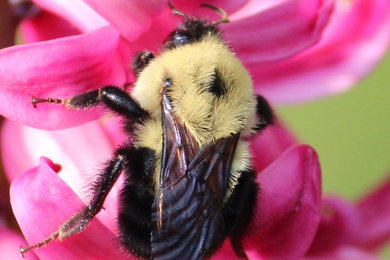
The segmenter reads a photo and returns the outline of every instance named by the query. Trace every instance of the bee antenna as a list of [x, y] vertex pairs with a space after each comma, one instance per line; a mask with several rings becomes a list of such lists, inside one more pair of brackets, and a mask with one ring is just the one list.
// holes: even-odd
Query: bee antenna
[[201, 7], [205, 7], [215, 11], [220, 15], [222, 19], [218, 21], [213, 22], [213, 25], [217, 25], [223, 23], [228, 23], [229, 21], [229, 19], [227, 13], [222, 9], [207, 3], [204, 3], [199, 6]]
[[169, 1], [168, 4], [171, 9], [172, 9], [172, 13], [176, 15], [182, 16], [185, 20], [189, 20], [189, 17], [185, 14], [177, 9], [176, 8], [173, 4], [173, 3]]

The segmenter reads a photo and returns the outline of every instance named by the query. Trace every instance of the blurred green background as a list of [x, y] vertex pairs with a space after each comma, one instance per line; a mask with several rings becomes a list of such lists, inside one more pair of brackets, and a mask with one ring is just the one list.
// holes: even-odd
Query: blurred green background
[[[356, 200], [361, 196], [390, 176], [390, 52], [373, 71], [354, 88], [340, 95], [302, 105], [276, 108], [276, 112], [287, 124], [301, 141], [314, 147], [319, 155], [322, 171], [324, 194], [337, 194], [351, 200]], [[384, 250], [383, 255], [386, 259], [390, 259], [390, 245]]]

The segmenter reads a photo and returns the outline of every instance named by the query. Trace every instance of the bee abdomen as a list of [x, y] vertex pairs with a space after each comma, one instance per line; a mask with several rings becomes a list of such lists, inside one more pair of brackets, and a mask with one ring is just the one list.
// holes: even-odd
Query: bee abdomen
[[120, 236], [121, 244], [132, 254], [138, 257], [141, 257], [145, 259], [150, 259], [151, 254], [150, 235], [151, 230], [150, 223], [150, 219], [144, 218], [141, 216], [145, 214], [138, 215], [138, 212], [123, 211], [119, 213], [118, 218]]
[[151, 259], [151, 207], [154, 199], [153, 188], [154, 172], [156, 161], [155, 152], [148, 148], [137, 148], [132, 147], [126, 148], [129, 155], [128, 158], [131, 158], [131, 163], [129, 163], [125, 172], [125, 184], [121, 191], [120, 202], [121, 207], [119, 208], [118, 221], [121, 244], [133, 255], [147, 259]]

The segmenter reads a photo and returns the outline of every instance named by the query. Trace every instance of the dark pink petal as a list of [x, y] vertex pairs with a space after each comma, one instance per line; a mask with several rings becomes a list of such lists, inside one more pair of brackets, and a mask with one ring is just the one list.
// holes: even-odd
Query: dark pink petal
[[88, 32], [104, 26], [108, 26], [108, 22], [88, 6], [84, 1], [80, 0], [65, 1], [59, 0], [33, 0], [37, 5], [43, 9], [59, 16], [63, 18], [72, 24], [78, 29], [84, 32]]
[[131, 1], [125, 0], [118, 0], [114, 3], [110, 1], [90, 0], [85, 0], [93, 9], [118, 29], [123, 36], [130, 41], [137, 39], [141, 34], [149, 30], [154, 18], [165, 8], [167, 7], [167, 0], [155, 0], [151, 1], [135, 0]]
[[334, 252], [339, 250], [339, 248], [346, 246], [352, 242], [357, 233], [363, 232], [365, 228], [364, 226], [360, 226], [359, 215], [354, 205], [339, 198], [334, 198], [328, 197], [323, 199], [322, 206], [321, 205], [322, 211], [321, 221], [314, 240], [307, 254], [309, 256], [317, 256], [326, 255], [330, 252]]
[[[101, 169], [104, 162], [110, 158], [116, 146], [116, 134], [107, 132], [106, 125], [110, 125], [112, 120], [107, 119], [104, 125], [99, 121], [95, 121], [75, 127], [62, 130], [50, 131], [46, 131], [28, 127], [12, 121], [6, 120], [2, 128], [1, 145], [2, 150], [7, 152], [2, 154], [2, 160], [5, 171], [9, 180], [13, 180], [29, 169], [35, 166], [41, 156], [48, 156], [61, 165], [61, 170], [58, 174], [62, 179], [77, 195], [84, 203], [88, 203], [90, 193], [88, 188], [95, 179], [97, 174]], [[120, 188], [121, 181], [118, 181], [108, 196], [105, 202], [105, 210], [98, 214], [99, 220], [111, 230], [115, 230], [115, 221], [117, 213], [117, 195]]]
[[[220, 249], [213, 255], [211, 259], [214, 260], [241, 260], [235, 254], [230, 242], [227, 240], [225, 240], [225, 241]], [[251, 258], [251, 260], [255, 260], [257, 259], [261, 260], [263, 258]]]
[[60, 105], [46, 104], [39, 104], [35, 109], [31, 103], [31, 97], [68, 97], [109, 84], [123, 84], [126, 80], [125, 70], [115, 55], [119, 38], [117, 31], [110, 27], [105, 27], [90, 33], [49, 41], [6, 48], [0, 51], [0, 113], [9, 118], [39, 128], [51, 129], [69, 127], [97, 117], [96, 110], [90, 111], [81, 111], [67, 110]]
[[380, 260], [381, 258], [363, 250], [359, 248], [357, 248], [350, 246], [345, 246], [333, 251], [331, 251], [326, 254], [318, 256], [316, 256], [304, 257], [303, 260], [356, 260]]
[[315, 43], [320, 39], [323, 29], [327, 24], [333, 9], [333, 0], [303, 0], [275, 1], [274, 5], [269, 2], [261, 4], [259, 0], [253, 0], [248, 2], [239, 11], [234, 13], [230, 16], [231, 22], [220, 26], [223, 30], [224, 38], [231, 44], [233, 49], [248, 68], [253, 71], [264, 66], [264, 63], [281, 60], [296, 54], [307, 48]]
[[387, 50], [390, 40], [390, 2], [386, 0], [357, 0], [355, 1], [337, 1], [335, 13], [318, 45], [289, 60], [281, 63], [268, 65], [252, 70], [257, 92], [262, 93], [273, 102], [284, 103], [301, 102], [335, 94], [346, 90], [367, 74], [377, 63]]
[[[43, 158], [40, 162], [39, 166], [30, 170], [18, 178], [12, 183], [10, 192], [12, 208], [19, 224], [29, 244], [35, 243], [47, 237], [56, 230], [65, 221], [81, 208], [83, 205], [81, 201], [73, 192], [56, 174], [51, 167], [53, 165], [51, 161]], [[42, 259], [125, 259], [125, 256], [120, 254], [118, 248], [118, 242], [112, 232], [104, 226], [97, 219], [93, 219], [85, 231], [81, 233], [68, 238], [61, 242], [52, 242], [47, 246], [35, 250], [36, 254]]]
[[[23, 259], [20, 253], [20, 246], [24, 246], [27, 244], [26, 243], [20, 234], [18, 234], [15, 232], [8, 229], [2, 228], [0, 228], [0, 259], [9, 260]], [[33, 260], [38, 259], [34, 252], [29, 252], [25, 254], [26, 259]]]
[[356, 239], [355, 243], [361, 247], [369, 250], [378, 249], [390, 240], [390, 178], [382, 183], [378, 188], [371, 192], [362, 199], [357, 206], [357, 209], [360, 215], [361, 227], [360, 232], [356, 234]]
[[22, 20], [21, 25], [21, 31], [24, 43], [28, 43], [48, 40], [75, 35], [82, 32], [62, 18], [46, 11], [42, 10], [40, 13], [35, 16], [27, 19]]
[[[338, 198], [324, 198], [322, 208], [322, 217], [319, 229], [307, 255], [315, 259], [333, 259], [330, 257], [340, 256], [340, 259], [347, 259], [349, 254], [361, 254], [362, 250], [373, 251], [379, 248], [389, 241], [390, 237], [390, 226], [389, 222], [390, 214], [390, 178], [377, 189], [366, 196], [356, 206]], [[367, 253], [368, 258], [348, 258], [350, 259], [377, 259]]]
[[246, 236], [246, 244], [245, 249], [250, 259], [260, 257], [264, 257], [264, 259], [300, 259], [307, 251], [315, 235], [320, 221], [321, 189], [321, 173], [317, 155], [313, 149], [308, 146], [303, 145], [292, 147], [286, 151], [281, 156], [262, 172], [258, 176], [257, 180], [261, 187], [261, 191], [257, 208], [256, 220], [253, 226], [252, 233]]
[[275, 160], [286, 150], [291, 146], [298, 143], [294, 136], [285, 128], [281, 122], [276, 122], [275, 124], [270, 126], [263, 131], [251, 140], [251, 148], [253, 156], [253, 160], [256, 171], [260, 172], [264, 169]]

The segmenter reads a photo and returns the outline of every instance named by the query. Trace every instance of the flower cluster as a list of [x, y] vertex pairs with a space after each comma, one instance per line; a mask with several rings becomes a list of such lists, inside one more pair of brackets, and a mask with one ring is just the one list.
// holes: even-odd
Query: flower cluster
[[[111, 1], [94, 0], [34, 0], [40, 11], [22, 20], [19, 27], [25, 44], [0, 49], [0, 114], [6, 117], [1, 130], [2, 160], [6, 175], [11, 184], [10, 192], [12, 209], [26, 241], [31, 244], [46, 238], [88, 201], [85, 188], [93, 179], [98, 163], [110, 157], [112, 152], [125, 138], [116, 119], [102, 118], [103, 110], [76, 111], [50, 104], [40, 104], [39, 109], [32, 107], [31, 97], [68, 97], [107, 85], [125, 86], [134, 80], [130, 66], [132, 56], [138, 51], [146, 49], [158, 52], [161, 43], [180, 21], [180, 17], [173, 16], [166, 0], [144, 1], [117, 0], [114, 5]], [[390, 40], [390, 3], [386, 0], [334, 0], [247, 0], [227, 1], [213, 0], [208, 2], [225, 10], [229, 15], [230, 23], [220, 25], [223, 37], [248, 69], [254, 81], [255, 92], [264, 96], [273, 104], [285, 104], [311, 100], [345, 91], [370, 71], [386, 51]], [[316, 152], [310, 146], [300, 145], [279, 121], [251, 142], [254, 166], [258, 174], [257, 180], [261, 187], [261, 195], [256, 210], [255, 221], [245, 238], [245, 250], [250, 259], [377, 259], [370, 252], [384, 244], [390, 236], [389, 182], [355, 204], [336, 198], [322, 198], [320, 166]], [[56, 242], [26, 254], [31, 259], [125, 259], [130, 256], [118, 250], [116, 219], [119, 180], [105, 201], [104, 208], [90, 224], [87, 230], [62, 242]], [[17, 258], [19, 245], [25, 245], [22, 236], [9, 229], [0, 219], [0, 259]], [[182, 12], [212, 19], [216, 14], [198, 6], [204, 1], [177, 0], [172, 3]], [[232, 259], [234, 252], [227, 241], [213, 259]], [[373, 214], [376, 208], [382, 209], [381, 213]]]

